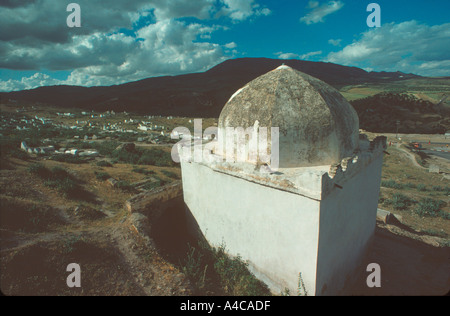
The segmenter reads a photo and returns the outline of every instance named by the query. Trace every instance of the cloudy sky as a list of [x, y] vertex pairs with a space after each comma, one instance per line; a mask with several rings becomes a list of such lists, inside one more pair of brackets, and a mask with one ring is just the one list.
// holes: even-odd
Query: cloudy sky
[[[41, 86], [63, 84], [89, 86], [118, 84], [155, 76], [172, 75], [205, 71], [229, 58], [258, 57], [322, 61], [363, 68], [368, 71], [399, 71], [427, 76], [450, 76], [450, 0], [378, 0], [381, 10], [381, 28], [368, 28], [366, 21], [369, 14], [366, 10], [368, 4], [375, 1], [351, 0], [125, 0], [0, 0], [0, 91], [29, 89]], [[69, 28], [66, 21], [71, 12], [66, 11], [67, 5], [73, 2], [79, 4], [81, 11], [81, 27]]]

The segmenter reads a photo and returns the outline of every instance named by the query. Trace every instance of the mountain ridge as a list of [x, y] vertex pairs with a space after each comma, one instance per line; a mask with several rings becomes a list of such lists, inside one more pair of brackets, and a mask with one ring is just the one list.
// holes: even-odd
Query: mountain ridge
[[324, 81], [337, 88], [347, 85], [356, 84], [395, 81], [422, 77], [417, 75], [398, 72], [368, 72], [362, 69], [330, 63], [298, 60], [286, 60], [263, 58], [239, 58], [226, 60], [204, 72], [169, 76], [153, 77], [117, 85], [88, 87], [63, 85], [55, 86], [48, 86], [27, 90], [0, 93], [1, 98], [29, 102], [35, 102], [65, 108], [76, 108], [100, 111], [105, 110], [124, 111], [155, 115], [195, 116], [200, 117], [217, 117], [228, 99], [235, 91], [257, 77], [284, 64]]

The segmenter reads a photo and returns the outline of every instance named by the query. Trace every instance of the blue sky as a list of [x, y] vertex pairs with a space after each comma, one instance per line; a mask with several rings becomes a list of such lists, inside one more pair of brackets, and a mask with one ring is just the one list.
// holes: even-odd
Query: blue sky
[[[399, 71], [427, 76], [450, 76], [450, 0], [383, 0], [376, 1], [354, 0], [278, 0], [274, 1], [266, 0], [78, 0], [81, 10], [81, 28], [68, 28], [66, 6], [73, 1], [53, 0], [5, 0], [0, 3], [0, 92], [35, 88], [40, 86], [64, 84], [90, 86], [118, 84], [150, 77], [205, 71], [229, 58], [259, 57], [321, 61], [359, 67], [369, 71]], [[367, 4], [377, 2], [381, 8], [381, 28], [367, 27]]]

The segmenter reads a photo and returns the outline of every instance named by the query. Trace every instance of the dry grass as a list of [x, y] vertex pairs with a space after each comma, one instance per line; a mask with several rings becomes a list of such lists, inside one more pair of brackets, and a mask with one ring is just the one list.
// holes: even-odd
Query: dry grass
[[[421, 216], [416, 212], [421, 200], [430, 199], [443, 202], [441, 211], [446, 214], [450, 214], [450, 203], [448, 192], [444, 190], [436, 190], [437, 187], [443, 188], [447, 186], [450, 187], [448, 180], [443, 179], [442, 175], [433, 173], [429, 173], [427, 169], [415, 166], [405, 152], [394, 147], [389, 147], [388, 151], [391, 155], [385, 155], [382, 172], [382, 184], [380, 196], [380, 203], [379, 207], [393, 212], [402, 216], [405, 225], [416, 231], [423, 232], [438, 232], [440, 236], [450, 237], [450, 221], [441, 216], [432, 217], [428, 216]], [[400, 198], [404, 197], [411, 202], [404, 208], [395, 207], [393, 200]]]

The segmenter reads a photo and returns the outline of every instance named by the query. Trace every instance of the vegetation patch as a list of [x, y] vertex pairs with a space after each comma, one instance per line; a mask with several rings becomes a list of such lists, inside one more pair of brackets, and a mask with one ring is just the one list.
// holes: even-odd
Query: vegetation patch
[[[420, 99], [410, 94], [404, 93], [398, 93], [384, 92], [371, 96], [356, 100], [350, 102], [357, 112], [359, 117], [361, 128], [372, 132], [395, 133], [404, 133], [439, 134], [444, 134], [450, 127], [449, 121], [445, 119], [449, 117], [450, 114], [447, 108], [438, 108], [431, 102]], [[397, 121], [400, 121], [400, 125], [397, 125]]]
[[146, 190], [152, 190], [152, 189], [160, 187], [166, 185], [168, 182], [159, 178], [160, 177], [155, 176], [154, 179], [157, 181], [152, 181], [147, 183], [141, 187], [141, 189]]
[[165, 167], [175, 166], [170, 153], [160, 149], [155, 148], [147, 149], [143, 149], [137, 148], [133, 146], [128, 147], [128, 148], [124, 146], [113, 151], [111, 157], [115, 158], [119, 161], [125, 163], [136, 165], [152, 165], [156, 166]]
[[154, 175], [156, 172], [152, 170], [148, 170], [144, 168], [140, 167], [137, 167], [135, 165], [131, 171], [134, 172], [146, 175]]
[[429, 198], [424, 198], [419, 201], [419, 202], [417, 206], [414, 211], [415, 213], [416, 214], [422, 217], [426, 217], [427, 216], [431, 217], [435, 217], [439, 216], [445, 219], [449, 219], [449, 214], [441, 210], [442, 207], [446, 205], [446, 203], [440, 200], [437, 200]]
[[178, 179], [180, 178], [179, 175], [171, 171], [167, 170], [162, 170], [161, 172], [166, 176], [173, 179]]
[[116, 187], [125, 192], [132, 193], [138, 193], [138, 192], [135, 187], [135, 186], [131, 184], [127, 181], [123, 180], [116, 182]]
[[98, 171], [94, 171], [95, 176], [97, 180], [104, 181], [105, 181], [110, 178], [112, 177], [106, 172]]
[[113, 167], [113, 166], [110, 162], [103, 160], [99, 161], [96, 164], [97, 166], [102, 167]]
[[404, 187], [405, 186], [401, 184], [391, 179], [392, 180], [385, 180], [381, 181], [381, 185], [382, 187], [398, 189], [403, 189]]
[[50, 157], [50, 159], [54, 160], [54, 161], [70, 163], [75, 164], [79, 164], [86, 163], [87, 161], [87, 160], [77, 156], [70, 154], [55, 154]]
[[92, 194], [86, 191], [78, 184], [76, 179], [65, 169], [61, 167], [57, 166], [53, 167], [49, 169], [40, 163], [34, 163], [28, 166], [29, 172], [37, 176], [42, 179], [45, 185], [50, 188], [54, 189], [63, 195], [64, 197], [76, 199], [92, 199]]
[[0, 136], [0, 157], [3, 158], [7, 157], [11, 157], [23, 160], [29, 160], [30, 156], [24, 150], [20, 149], [20, 140], [15, 138], [16, 137], [6, 137], [2, 136], [1, 138]]
[[248, 262], [242, 260], [241, 256], [233, 257], [229, 256], [226, 252], [224, 244], [217, 248], [213, 248], [205, 243], [202, 243], [196, 247], [189, 246], [187, 254], [181, 264], [182, 270], [191, 281], [194, 287], [195, 292], [200, 295], [207, 294], [238, 296], [264, 296], [271, 295], [270, 291], [266, 285], [257, 279], [248, 269]]
[[412, 204], [416, 202], [416, 201], [404, 195], [399, 193], [395, 193], [392, 197], [391, 199], [386, 199], [384, 200], [384, 204], [392, 206], [395, 210], [404, 210], [411, 206]]

